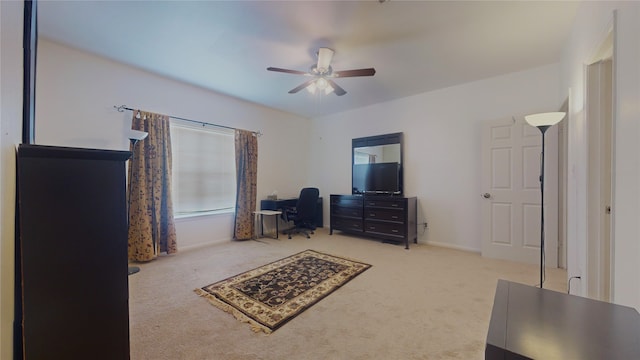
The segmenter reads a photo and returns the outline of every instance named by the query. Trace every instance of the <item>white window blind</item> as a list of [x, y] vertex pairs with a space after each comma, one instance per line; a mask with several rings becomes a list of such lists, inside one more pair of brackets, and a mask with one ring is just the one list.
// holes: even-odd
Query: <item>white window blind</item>
[[229, 212], [235, 210], [236, 190], [235, 158], [234, 132], [231, 130], [207, 127], [196, 127], [172, 120], [171, 126], [173, 170], [172, 184], [174, 212], [174, 216], [185, 216], [219, 212]]

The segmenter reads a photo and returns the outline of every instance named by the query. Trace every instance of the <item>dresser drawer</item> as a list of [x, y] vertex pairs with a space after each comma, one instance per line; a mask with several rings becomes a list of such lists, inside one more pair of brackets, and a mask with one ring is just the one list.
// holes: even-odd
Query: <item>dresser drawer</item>
[[331, 196], [331, 206], [335, 206], [356, 207], [362, 207], [363, 202], [362, 197], [354, 196]]
[[408, 198], [400, 196], [366, 195], [342, 195], [332, 194], [330, 204], [330, 234], [335, 230], [358, 235], [381, 239], [389, 242], [404, 243], [406, 249], [409, 249], [409, 241], [417, 242], [417, 197]]
[[405, 209], [405, 202], [402, 200], [373, 199], [366, 199], [364, 204], [365, 208], [370, 207], [382, 208], [399, 209]]
[[393, 209], [368, 208], [364, 210], [364, 218], [367, 220], [376, 220], [391, 221], [400, 223], [404, 223], [404, 213], [401, 209], [397, 210]]
[[363, 221], [360, 219], [354, 219], [335, 217], [331, 217], [331, 228], [334, 229], [348, 231], [354, 231], [363, 232]]
[[331, 208], [331, 212], [332, 216], [342, 216], [351, 217], [362, 218], [362, 207], [350, 207], [336, 206], [332, 206]]
[[371, 221], [365, 221], [365, 233], [371, 233], [389, 236], [396, 236], [403, 239], [406, 231], [406, 226], [403, 224], [398, 224], [381, 222]]

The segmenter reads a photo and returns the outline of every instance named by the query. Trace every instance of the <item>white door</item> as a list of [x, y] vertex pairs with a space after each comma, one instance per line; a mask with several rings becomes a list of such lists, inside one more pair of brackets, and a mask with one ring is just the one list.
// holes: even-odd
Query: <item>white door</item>
[[588, 222], [587, 235], [587, 296], [604, 301], [610, 301], [611, 285], [611, 230], [612, 180], [612, 99], [612, 59], [607, 59], [587, 66], [587, 122], [588, 144], [588, 175], [587, 184], [588, 188], [587, 209]]
[[[526, 124], [523, 117], [486, 122], [483, 126], [482, 135], [482, 191], [482, 256], [529, 263], [539, 264], [541, 255], [540, 246], [541, 240], [540, 175], [542, 138], [539, 130]], [[552, 127], [545, 133], [545, 223], [545, 262], [548, 267], [557, 267], [557, 234], [558, 226], [557, 215], [558, 197], [557, 174], [557, 127]]]

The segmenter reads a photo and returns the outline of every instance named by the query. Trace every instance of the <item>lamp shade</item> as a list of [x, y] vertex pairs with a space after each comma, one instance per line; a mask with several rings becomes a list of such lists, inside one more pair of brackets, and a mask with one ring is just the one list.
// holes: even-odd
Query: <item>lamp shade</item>
[[529, 115], [525, 116], [525, 119], [528, 124], [535, 127], [544, 126], [550, 126], [554, 125], [559, 122], [565, 117], [566, 113], [564, 112], [550, 112], [546, 113], [541, 113]]
[[148, 133], [143, 131], [130, 129], [132, 130], [129, 131], [129, 139], [133, 141], [139, 141], [145, 139], [148, 135]]

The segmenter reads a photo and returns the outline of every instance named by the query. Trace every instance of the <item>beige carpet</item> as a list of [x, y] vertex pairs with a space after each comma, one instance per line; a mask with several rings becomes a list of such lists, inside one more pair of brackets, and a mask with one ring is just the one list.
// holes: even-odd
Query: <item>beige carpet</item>
[[[384, 244], [376, 240], [341, 235], [338, 231], [331, 236], [322, 228], [310, 240], [298, 235], [290, 239], [230, 242], [182, 252], [140, 265], [142, 271], [129, 277], [130, 295], [131, 359], [148, 359], [386, 359], [482, 359], [486, 334], [497, 280], [504, 279], [533, 285], [538, 282], [539, 270], [537, 266], [487, 259], [473, 253], [425, 245], [412, 245], [409, 251], [398, 245]], [[194, 293], [194, 289], [302, 251], [310, 249], [356, 259], [371, 264], [371, 268], [270, 335], [256, 333], [227, 313], [215, 308]], [[545, 288], [566, 292], [566, 271], [548, 268]]]

